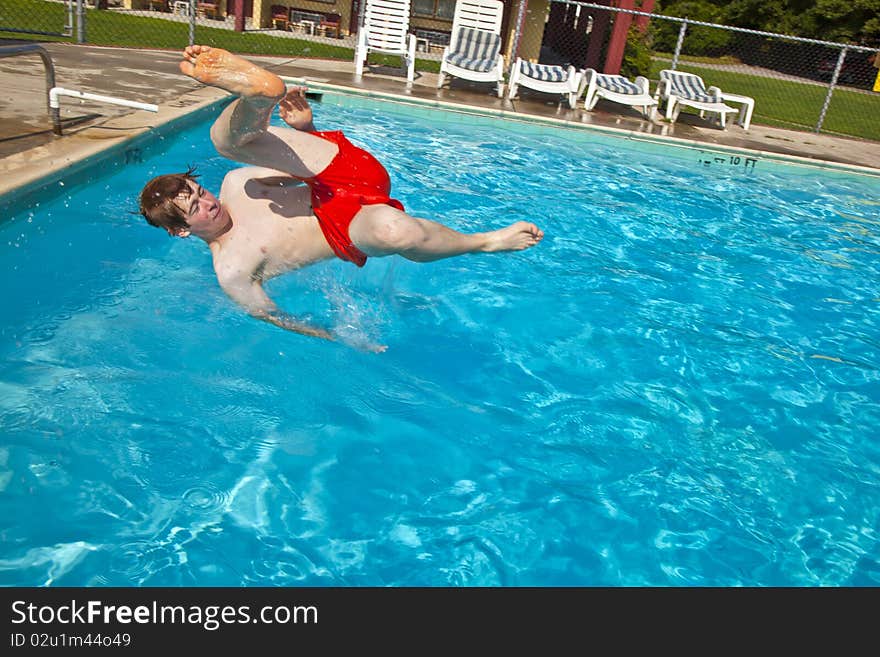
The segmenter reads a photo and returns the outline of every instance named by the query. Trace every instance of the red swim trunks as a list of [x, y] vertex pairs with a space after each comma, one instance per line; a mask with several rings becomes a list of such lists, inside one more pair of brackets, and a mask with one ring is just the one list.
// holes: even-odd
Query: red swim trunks
[[312, 178], [304, 179], [311, 189], [312, 206], [324, 236], [338, 258], [352, 262], [362, 268], [368, 257], [350, 241], [349, 226], [356, 213], [365, 205], [386, 204], [403, 211], [404, 207], [399, 201], [390, 198], [390, 178], [384, 167], [369, 153], [355, 146], [339, 131], [316, 132], [312, 134], [337, 144], [339, 148], [337, 155], [323, 171]]

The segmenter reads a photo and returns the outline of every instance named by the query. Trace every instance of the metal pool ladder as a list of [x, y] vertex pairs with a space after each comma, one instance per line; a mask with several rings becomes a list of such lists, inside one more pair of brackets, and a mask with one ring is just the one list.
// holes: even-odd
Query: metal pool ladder
[[67, 96], [124, 106], [154, 112], [158, 111], [157, 105], [67, 89], [55, 86], [55, 69], [50, 55], [42, 46], [35, 44], [19, 44], [21, 45], [0, 46], [0, 58], [36, 53], [41, 57], [45, 69], [47, 92], [47, 106], [52, 125], [53, 133], [58, 136], [62, 135], [59, 96]]

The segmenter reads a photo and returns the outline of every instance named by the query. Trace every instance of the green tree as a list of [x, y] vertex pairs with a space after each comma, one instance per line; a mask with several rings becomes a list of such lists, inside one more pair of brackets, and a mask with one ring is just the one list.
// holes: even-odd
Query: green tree
[[[681, 52], [691, 55], [716, 55], [722, 53], [730, 40], [731, 33], [727, 31], [692, 25], [688, 25]], [[723, 23], [724, 7], [709, 0], [673, 0], [673, 2], [662, 5], [658, 13], [709, 23]], [[675, 49], [681, 24], [669, 21], [652, 21], [655, 49], [664, 52], [671, 52]]]
[[[658, 4], [657, 13], [757, 30], [831, 41], [838, 41], [880, 47], [880, 0], [730, 0], [667, 0]], [[665, 28], [657, 31], [657, 49], [668, 48], [674, 26], [668, 23]], [[695, 37], [692, 43], [688, 43], [689, 48], [711, 48], [712, 44]]]
[[621, 74], [631, 79], [641, 75], [647, 77], [651, 75], [652, 57], [652, 50], [650, 33], [646, 30], [644, 31], [633, 25], [630, 29], [627, 37], [627, 41], [621, 66]]
[[821, 39], [868, 45], [880, 45], [880, 0], [817, 0], [804, 16], [804, 30], [813, 32], [803, 35]]
[[725, 24], [745, 28], [798, 36], [802, 36], [803, 26], [803, 17], [806, 11], [811, 8], [816, 0], [733, 0], [724, 8], [723, 19]]

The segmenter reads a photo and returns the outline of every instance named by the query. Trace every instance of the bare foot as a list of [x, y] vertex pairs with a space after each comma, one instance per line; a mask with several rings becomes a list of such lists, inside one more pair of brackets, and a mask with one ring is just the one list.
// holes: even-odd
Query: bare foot
[[488, 252], [513, 251], [523, 250], [534, 246], [542, 240], [544, 235], [543, 231], [534, 224], [528, 222], [520, 221], [505, 228], [487, 233], [487, 243], [483, 251]]
[[286, 88], [284, 82], [276, 75], [246, 60], [223, 49], [200, 45], [187, 46], [183, 53], [183, 59], [179, 65], [181, 72], [205, 84], [219, 87], [238, 95], [251, 97], [260, 96], [276, 99], [284, 95]]
[[310, 131], [314, 130], [313, 117], [313, 113], [309, 103], [305, 95], [306, 87], [302, 86], [293, 86], [287, 93], [284, 98], [280, 101], [278, 106], [280, 116], [288, 125], [297, 130], [303, 130]]

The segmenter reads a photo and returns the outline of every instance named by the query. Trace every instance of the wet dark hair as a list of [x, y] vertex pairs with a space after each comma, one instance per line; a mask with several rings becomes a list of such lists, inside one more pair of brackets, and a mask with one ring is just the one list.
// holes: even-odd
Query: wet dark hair
[[198, 175], [194, 166], [189, 166], [186, 172], [162, 175], [151, 179], [142, 189], [139, 200], [140, 212], [151, 225], [167, 229], [187, 229], [190, 225], [186, 222], [184, 212], [173, 202], [179, 195], [189, 190], [187, 181], [195, 182]]

